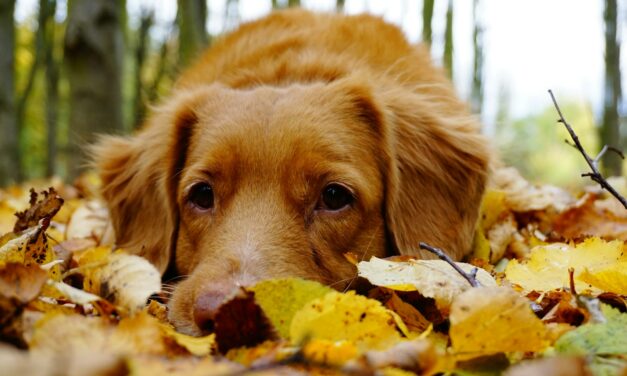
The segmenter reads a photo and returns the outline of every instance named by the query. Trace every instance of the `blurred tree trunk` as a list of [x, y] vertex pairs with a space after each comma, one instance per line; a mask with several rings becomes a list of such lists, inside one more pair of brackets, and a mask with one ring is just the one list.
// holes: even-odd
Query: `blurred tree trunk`
[[272, 0], [272, 8], [274, 9], [278, 9], [279, 7], [278, 1], [276, 0]]
[[120, 132], [123, 128], [122, 105], [122, 90], [121, 83], [124, 47], [121, 21], [123, 2], [104, 0], [71, 0], [68, 5], [68, 18], [65, 39], [65, 59], [70, 89], [70, 117], [69, 121], [70, 141], [70, 152], [74, 159], [68, 169], [70, 177], [75, 177], [85, 165], [85, 146], [94, 141], [97, 134]]
[[336, 10], [339, 14], [340, 13], [344, 12], [345, 4], [345, 0], [337, 0], [336, 3]]
[[422, 37], [422, 41], [426, 44], [429, 49], [432, 43], [432, 22], [434, 7], [434, 0], [424, 0], [423, 3], [422, 19], [423, 19]]
[[450, 78], [454, 77], [453, 76], [453, 1], [449, 0], [446, 15], [445, 39], [444, 50], [443, 63], [445, 67]]
[[16, 103], [16, 118], [18, 134], [18, 140], [17, 144], [18, 150], [18, 158], [16, 161], [16, 167], [18, 170], [18, 180], [24, 180], [24, 166], [22, 165], [21, 150], [21, 145], [23, 145], [23, 134], [25, 127], [25, 120], [26, 110], [34, 85], [44, 52], [44, 37], [47, 18], [47, 4], [40, 1], [38, 13], [38, 25], [35, 34], [35, 39], [33, 49], [33, 61], [28, 72], [25, 86], [21, 93], [17, 94]]
[[208, 44], [208, 35], [205, 27], [208, 13], [206, 0], [178, 0], [177, 20], [179, 29], [179, 62], [182, 67], [187, 66], [202, 50]]
[[46, 21], [44, 31], [44, 54], [46, 86], [46, 118], [47, 140], [47, 151], [46, 174], [49, 177], [55, 175], [55, 168], [57, 153], [58, 112], [59, 100], [59, 59], [55, 57], [55, 50], [56, 44], [55, 31], [57, 27], [54, 17], [56, 10], [56, 0], [40, 0], [40, 9], [45, 9], [46, 17]]
[[300, 7], [301, 5], [301, 4], [300, 0], [288, 0], [288, 7]]
[[0, 140], [0, 186], [17, 181], [20, 174], [19, 169], [18, 131], [16, 119], [14, 90], [15, 60], [15, 33], [14, 16], [15, 0], [0, 0], [0, 51], [3, 51], [0, 55], [0, 96], [0, 132], [2, 136]]
[[146, 55], [149, 47], [149, 32], [154, 22], [154, 12], [147, 12], [142, 15], [138, 32], [137, 42], [135, 48], [134, 96], [133, 97], [134, 102], [133, 119], [133, 125], [137, 128], [143, 121], [146, 108], [147, 98], [145, 94], [144, 85], [142, 77]]
[[473, 47], [474, 53], [472, 86], [471, 91], [471, 107], [474, 113], [480, 114], [482, 112], [483, 100], [483, 62], [484, 58], [483, 47], [483, 26], [481, 18], [479, 14], [480, 0], [473, 0]]
[[[620, 52], [620, 42], [617, 37], [618, 26], [617, 7], [617, 0], [605, 0], [604, 22], [605, 24], [605, 68], [604, 101], [602, 125], [601, 130], [601, 144], [620, 147], [620, 133], [619, 126], [620, 122], [619, 113], [619, 106], [621, 95]], [[603, 163], [604, 173], [609, 176], [616, 175], [621, 175], [622, 169], [622, 161], [620, 157], [614, 153], [609, 152], [603, 158]]]

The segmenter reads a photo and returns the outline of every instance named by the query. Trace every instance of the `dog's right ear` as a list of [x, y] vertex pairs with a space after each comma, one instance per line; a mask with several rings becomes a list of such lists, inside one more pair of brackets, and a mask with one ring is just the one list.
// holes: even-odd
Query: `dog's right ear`
[[167, 268], [172, 255], [178, 223], [178, 208], [174, 199], [176, 194], [177, 178], [184, 166], [187, 150], [197, 119], [195, 109], [203, 97], [203, 93], [186, 93], [170, 99], [169, 104], [155, 111], [148, 121], [145, 128], [136, 135], [130, 137], [104, 136], [92, 148], [92, 157], [102, 182], [101, 194], [107, 203], [116, 235], [116, 244], [130, 252], [147, 258], [163, 274]]

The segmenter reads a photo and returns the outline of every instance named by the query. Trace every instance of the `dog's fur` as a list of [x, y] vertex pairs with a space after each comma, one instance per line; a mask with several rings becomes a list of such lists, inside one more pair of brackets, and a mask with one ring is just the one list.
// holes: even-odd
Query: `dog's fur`
[[[150, 259], [163, 273], [169, 265], [187, 279], [176, 286], [170, 305], [170, 318], [180, 330], [198, 335], [202, 330], [194, 319], [205, 294], [224, 295], [234, 286], [249, 284], [261, 279], [295, 275], [344, 288], [357, 271], [342, 255], [350, 251], [364, 258], [394, 254], [418, 254], [419, 241], [446, 249], [457, 259], [470, 249], [479, 204], [487, 175], [490, 154], [485, 140], [478, 132], [478, 124], [457, 97], [442, 71], [432, 65], [426, 49], [408, 44], [399, 29], [369, 15], [347, 16], [288, 10], [248, 24], [216, 42], [179, 80], [172, 93], [152, 114], [142, 130], [133, 137], [104, 137], [93, 154], [103, 182], [102, 194], [109, 204], [119, 246]], [[325, 185], [335, 181], [349, 187], [356, 199], [350, 207], [337, 211], [321, 210], [317, 204]], [[202, 212], [188, 203], [189, 188], [198, 182], [210, 183], [215, 193], [215, 208]]]

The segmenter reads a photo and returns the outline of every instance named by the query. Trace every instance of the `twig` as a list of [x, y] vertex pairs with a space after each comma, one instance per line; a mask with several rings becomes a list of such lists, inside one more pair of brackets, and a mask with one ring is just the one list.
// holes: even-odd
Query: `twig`
[[476, 276], [478, 270], [476, 267], [472, 270], [470, 274], [467, 273], [456, 264], [445, 252], [438, 248], [433, 247], [423, 242], [419, 242], [419, 248], [426, 250], [436, 255], [439, 259], [444, 261], [451, 265], [457, 272], [469, 282], [472, 287], [480, 287], [480, 283], [477, 281]]
[[[607, 191], [620, 201], [623, 206], [627, 209], [627, 200], [614, 189], [601, 174], [598, 169], [598, 162], [603, 155], [608, 151], [612, 151], [616, 153], [624, 159], [623, 153], [619, 150], [613, 147], [606, 145], [602, 148], [601, 152], [594, 159], [590, 157], [584, 149], [577, 135], [564, 117], [560, 108], [553, 94], [552, 90], [548, 90], [554, 105], [558, 113], [559, 117], [558, 122], [564, 124], [575, 146], [583, 156], [590, 168], [592, 172], [584, 173], [580, 176], [585, 177], [589, 177]], [[571, 143], [567, 141], [568, 144], [572, 145]]]
[[570, 267], [568, 270], [569, 275], [570, 291], [574, 296], [578, 295], [576, 291], [574, 279], [574, 268]]

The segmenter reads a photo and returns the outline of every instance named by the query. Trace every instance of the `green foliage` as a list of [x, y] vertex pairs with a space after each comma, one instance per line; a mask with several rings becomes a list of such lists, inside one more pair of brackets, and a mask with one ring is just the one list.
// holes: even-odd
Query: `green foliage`
[[627, 315], [621, 313], [617, 310], [608, 306], [604, 305], [602, 310], [608, 322], [603, 323], [590, 323], [583, 325], [572, 331], [565, 334], [556, 341], [555, 346], [555, 350], [559, 353], [570, 355], [592, 355], [593, 359], [590, 365], [592, 370], [595, 375], [612, 375], [617, 374], [620, 369], [627, 366], [627, 359], [621, 359], [627, 352]]
[[[584, 159], [578, 151], [564, 142], [565, 139], [571, 140], [563, 124], [557, 123], [557, 116], [554, 107], [548, 105], [550, 103], [547, 96], [547, 107], [537, 114], [517, 120], [511, 121], [505, 120], [498, 128], [496, 134], [496, 144], [500, 149], [501, 155], [506, 164], [517, 167], [523, 175], [536, 182], [540, 181], [563, 186], [572, 185], [582, 185], [583, 181], [577, 172], [585, 172], [588, 168]], [[579, 137], [586, 151], [591, 155], [595, 155], [599, 151], [597, 130], [594, 123], [592, 111], [589, 106], [578, 102], [561, 101], [560, 106], [565, 116]]]

